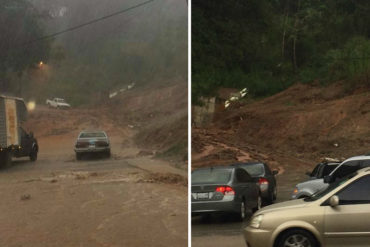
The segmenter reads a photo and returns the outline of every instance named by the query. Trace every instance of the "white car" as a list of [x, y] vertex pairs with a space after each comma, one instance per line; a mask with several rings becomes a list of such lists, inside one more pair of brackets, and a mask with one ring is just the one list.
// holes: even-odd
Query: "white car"
[[64, 99], [60, 98], [55, 98], [51, 100], [48, 99], [47, 98], [46, 103], [49, 107], [60, 108], [69, 108], [71, 107], [70, 104], [66, 103], [66, 101]]

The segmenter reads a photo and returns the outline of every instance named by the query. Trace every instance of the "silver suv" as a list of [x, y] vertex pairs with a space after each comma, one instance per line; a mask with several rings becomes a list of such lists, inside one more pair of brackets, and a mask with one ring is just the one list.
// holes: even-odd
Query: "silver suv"
[[352, 157], [344, 161], [337, 166], [330, 174], [321, 178], [315, 179], [310, 180], [296, 185], [292, 195], [292, 199], [296, 199], [301, 198], [308, 197], [322, 190], [327, 188], [329, 184], [350, 174], [355, 172], [360, 169], [367, 167], [370, 167], [370, 155], [364, 155], [362, 156], [358, 156]]

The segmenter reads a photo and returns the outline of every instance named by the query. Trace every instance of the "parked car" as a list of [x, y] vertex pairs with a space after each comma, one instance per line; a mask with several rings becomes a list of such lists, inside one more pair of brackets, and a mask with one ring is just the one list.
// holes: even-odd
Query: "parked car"
[[310, 196], [311, 195], [322, 188], [322, 186], [323, 178], [331, 173], [340, 163], [335, 163], [321, 162], [314, 168], [312, 172], [305, 173], [309, 176], [309, 180], [303, 182], [296, 185], [292, 195], [292, 199], [299, 199]]
[[272, 203], [276, 200], [277, 196], [277, 186], [275, 176], [279, 172], [276, 170], [271, 171], [271, 170], [267, 164], [259, 162], [251, 162], [247, 163], [243, 163], [235, 164], [235, 166], [240, 167], [246, 170], [258, 184], [263, 203], [263, 205], [268, 205]]
[[227, 167], [215, 167], [198, 169], [193, 171], [191, 179], [192, 180], [191, 195], [192, 200], [191, 205], [192, 215], [215, 213], [232, 213], [237, 214], [242, 221], [246, 217], [247, 210], [257, 210], [261, 208], [262, 202], [258, 187], [253, 178], [243, 169], [238, 167], [229, 166]]
[[46, 102], [46, 103], [49, 107], [58, 108], [66, 109], [71, 107], [70, 104], [66, 103], [67, 102], [63, 99], [61, 98], [55, 98], [51, 100], [47, 99]]
[[303, 199], [284, 202], [265, 207], [254, 214], [249, 224], [244, 230], [244, 236], [248, 247], [284, 247], [291, 246], [318, 247], [322, 246], [329, 247], [340, 247], [369, 246], [370, 240], [370, 226], [369, 222], [370, 214], [370, 195], [369, 191], [370, 185], [370, 168], [366, 168], [356, 172], [353, 174], [337, 180], [324, 190], [310, 197]]
[[109, 158], [111, 154], [110, 143], [109, 139], [107, 135], [104, 131], [84, 131], [79, 134], [79, 135], [76, 141], [75, 146], [76, 160], [80, 160], [84, 154], [93, 153], [100, 153], [105, 154]]
[[[328, 175], [323, 178], [313, 180], [306, 182], [306, 184], [300, 185], [305, 188], [305, 196], [310, 196], [315, 193], [326, 188], [329, 184], [333, 182], [337, 179], [340, 179], [362, 168], [370, 167], [370, 155], [364, 155], [360, 156], [357, 156], [347, 159], [341, 163]], [[300, 188], [294, 188], [299, 191], [295, 192], [293, 192], [293, 196], [299, 193]]]

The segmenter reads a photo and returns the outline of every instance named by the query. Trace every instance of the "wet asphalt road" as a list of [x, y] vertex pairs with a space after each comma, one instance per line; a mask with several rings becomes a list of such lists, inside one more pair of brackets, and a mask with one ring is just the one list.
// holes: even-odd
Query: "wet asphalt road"
[[[218, 215], [204, 218], [206, 217], [196, 216], [191, 218], [191, 222], [192, 226], [191, 228], [192, 234], [192, 247], [246, 247], [242, 233], [243, 229], [248, 225], [248, 222], [251, 216], [250, 213], [245, 221], [241, 222], [234, 218], [227, 215]], [[294, 185], [284, 183], [280, 187], [278, 184], [278, 197], [276, 203], [285, 201], [290, 199], [292, 188], [294, 188]]]

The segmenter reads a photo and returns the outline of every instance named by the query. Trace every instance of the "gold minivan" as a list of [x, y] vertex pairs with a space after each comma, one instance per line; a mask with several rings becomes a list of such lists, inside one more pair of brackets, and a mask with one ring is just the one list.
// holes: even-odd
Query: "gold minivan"
[[370, 168], [364, 168], [356, 173], [333, 183], [325, 190], [305, 199], [294, 200], [276, 204], [266, 207], [256, 212], [249, 223], [244, 232], [245, 239], [248, 247], [366, 247], [370, 247]]

